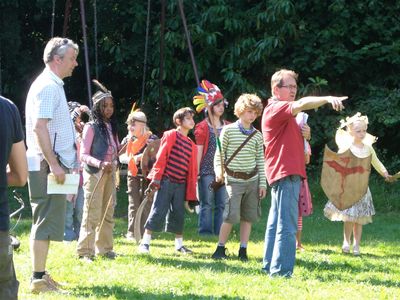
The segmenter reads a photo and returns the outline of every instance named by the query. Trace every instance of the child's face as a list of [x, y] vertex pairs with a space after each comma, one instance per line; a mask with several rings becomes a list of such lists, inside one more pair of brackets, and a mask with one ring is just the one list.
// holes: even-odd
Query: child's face
[[257, 111], [253, 109], [247, 108], [242, 113], [239, 118], [242, 122], [242, 123], [247, 124], [251, 124], [255, 121], [258, 116]]
[[192, 114], [187, 114], [184, 118], [179, 124], [182, 129], [190, 130], [194, 128], [195, 124]]
[[138, 137], [144, 134], [146, 124], [142, 122], [134, 121], [127, 125], [128, 133], [132, 136]]
[[215, 116], [220, 117], [223, 115], [225, 109], [225, 105], [224, 101], [222, 101], [212, 107], [212, 111]]
[[112, 98], [106, 98], [103, 103], [102, 108], [102, 114], [105, 119], [106, 120], [110, 120], [114, 112], [114, 106]]
[[355, 142], [360, 142], [365, 138], [367, 131], [367, 125], [366, 123], [362, 121], [358, 121], [358, 122], [353, 123], [351, 127], [350, 128], [350, 133], [353, 137]]

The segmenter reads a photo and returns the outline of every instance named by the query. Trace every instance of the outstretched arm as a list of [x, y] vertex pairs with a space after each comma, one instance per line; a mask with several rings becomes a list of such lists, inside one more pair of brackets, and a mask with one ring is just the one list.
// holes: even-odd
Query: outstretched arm
[[337, 111], [341, 111], [344, 107], [342, 103], [345, 100], [349, 97], [345, 96], [341, 97], [329, 96], [320, 96], [322, 97], [308, 96], [310, 97], [305, 97], [293, 102], [292, 109], [292, 115], [296, 115], [300, 112], [306, 110], [314, 109], [326, 104], [329, 103], [331, 104], [333, 109]]

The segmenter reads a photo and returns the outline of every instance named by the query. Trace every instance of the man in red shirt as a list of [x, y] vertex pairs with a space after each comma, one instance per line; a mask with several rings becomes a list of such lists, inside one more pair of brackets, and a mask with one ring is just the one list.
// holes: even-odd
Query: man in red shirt
[[272, 96], [264, 110], [262, 121], [262, 130], [265, 148], [265, 171], [268, 182], [271, 187], [271, 206], [268, 218], [265, 239], [265, 250], [263, 262], [263, 270], [271, 276], [278, 276], [291, 277], [295, 263], [298, 204], [301, 178], [306, 178], [305, 167], [303, 138], [296, 122], [295, 117], [299, 112], [319, 107], [330, 102], [334, 110], [339, 111], [344, 108], [342, 103], [347, 97], [324, 96], [320, 97], [305, 97], [295, 101], [297, 90], [297, 81], [298, 75], [293, 71], [284, 69], [275, 73], [271, 79], [271, 88]]

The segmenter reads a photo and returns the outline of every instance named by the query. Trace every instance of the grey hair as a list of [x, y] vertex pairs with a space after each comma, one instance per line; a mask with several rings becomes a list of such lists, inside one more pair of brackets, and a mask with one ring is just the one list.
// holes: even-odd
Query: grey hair
[[45, 64], [47, 64], [53, 60], [55, 55], [57, 55], [61, 58], [63, 58], [68, 48], [72, 48], [76, 51], [77, 55], [79, 53], [79, 49], [78, 45], [68, 38], [55, 37], [51, 39], [50, 39], [47, 44], [44, 50], [43, 56], [43, 60]]

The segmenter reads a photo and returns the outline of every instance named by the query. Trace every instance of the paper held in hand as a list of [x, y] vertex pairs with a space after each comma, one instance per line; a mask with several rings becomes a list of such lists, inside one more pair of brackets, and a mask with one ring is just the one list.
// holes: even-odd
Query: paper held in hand
[[77, 194], [78, 190], [80, 175], [78, 174], [66, 174], [65, 176], [65, 180], [64, 184], [58, 184], [56, 181], [55, 176], [51, 173], [49, 173], [47, 179], [47, 193], [50, 194]]
[[400, 172], [397, 172], [397, 173], [393, 175], [394, 179], [398, 180], [399, 178], [400, 180]]

